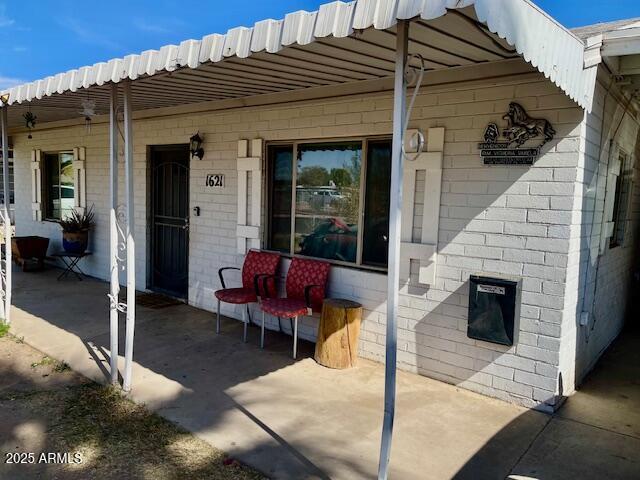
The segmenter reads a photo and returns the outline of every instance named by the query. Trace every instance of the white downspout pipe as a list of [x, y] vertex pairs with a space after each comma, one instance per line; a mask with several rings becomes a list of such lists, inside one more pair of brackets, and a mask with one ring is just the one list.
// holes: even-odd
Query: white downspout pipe
[[404, 20], [397, 23], [393, 116], [392, 161], [390, 191], [389, 236], [386, 341], [384, 414], [378, 475], [379, 480], [387, 480], [388, 474], [395, 409], [396, 383], [397, 334], [397, 317], [399, 289], [399, 269], [400, 257], [403, 169], [404, 157], [402, 153], [402, 147], [406, 107], [406, 92], [407, 86], [405, 76], [408, 48], [408, 40], [409, 22]]
[[111, 86], [110, 99], [110, 121], [109, 125], [110, 145], [110, 297], [110, 367], [111, 383], [115, 385], [118, 381], [118, 356], [119, 326], [119, 294], [120, 288], [119, 277], [118, 247], [120, 238], [117, 215], [118, 201], [118, 121], [117, 117], [118, 99], [118, 87], [114, 82]]
[[131, 87], [130, 82], [126, 80], [123, 84], [124, 104], [124, 130], [125, 164], [126, 199], [127, 209], [126, 247], [127, 257], [126, 269], [127, 283], [126, 332], [125, 345], [125, 365], [123, 379], [123, 391], [130, 391], [131, 387], [133, 359], [133, 347], [135, 327], [135, 250], [134, 232], [135, 228], [134, 215], [134, 190], [133, 155], [132, 108]]
[[4, 196], [2, 213], [4, 220], [5, 257], [4, 272], [4, 302], [3, 306], [4, 310], [4, 321], [7, 325], [11, 323], [11, 305], [12, 283], [12, 273], [11, 230], [10, 207], [9, 159], [7, 106], [5, 105], [0, 110], [1, 135], [2, 147], [3, 188]]

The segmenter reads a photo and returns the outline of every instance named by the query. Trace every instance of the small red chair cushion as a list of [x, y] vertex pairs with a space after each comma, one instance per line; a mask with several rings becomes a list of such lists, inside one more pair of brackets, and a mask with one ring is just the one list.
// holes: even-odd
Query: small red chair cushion
[[215, 291], [216, 298], [223, 302], [235, 304], [243, 304], [248, 303], [257, 302], [257, 298], [255, 294], [254, 289], [240, 288], [228, 288]]
[[286, 298], [266, 298], [262, 300], [261, 307], [262, 310], [274, 316], [285, 318], [291, 318], [308, 314], [306, 303], [302, 300]]

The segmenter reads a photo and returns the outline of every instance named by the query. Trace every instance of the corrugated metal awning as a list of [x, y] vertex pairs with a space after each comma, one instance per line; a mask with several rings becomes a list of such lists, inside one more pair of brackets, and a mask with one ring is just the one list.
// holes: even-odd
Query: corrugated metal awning
[[[39, 106], [39, 122], [78, 117], [79, 103], [88, 96], [97, 101], [98, 111], [107, 109], [109, 92], [105, 85], [133, 79], [134, 106], [136, 110], [234, 98], [389, 77], [393, 75], [395, 25], [399, 19], [413, 19], [410, 35], [410, 52], [419, 53], [426, 59], [429, 70], [451, 68], [521, 57], [541, 72], [581, 106], [590, 110], [593, 76], [584, 67], [584, 47], [582, 41], [527, 0], [358, 0], [350, 3], [336, 2], [324, 5], [314, 12], [300, 11], [288, 14], [283, 20], [262, 20], [252, 28], [240, 27], [229, 30], [226, 35], [212, 34], [200, 40], [192, 40], [65, 72], [9, 89], [9, 104]], [[15, 124], [17, 111], [12, 113], [9, 124]]]

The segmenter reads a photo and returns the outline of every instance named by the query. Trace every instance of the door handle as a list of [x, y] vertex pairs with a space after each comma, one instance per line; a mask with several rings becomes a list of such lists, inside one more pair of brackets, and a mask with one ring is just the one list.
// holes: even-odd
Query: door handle
[[190, 226], [189, 222], [187, 221], [185, 221], [185, 223], [181, 228], [184, 230], [188, 230]]

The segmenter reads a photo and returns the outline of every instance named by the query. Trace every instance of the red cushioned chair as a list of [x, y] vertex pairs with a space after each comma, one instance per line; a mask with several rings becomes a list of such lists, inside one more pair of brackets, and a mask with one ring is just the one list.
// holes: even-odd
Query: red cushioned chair
[[[259, 297], [276, 296], [275, 280], [274, 279], [280, 258], [279, 254], [254, 250], [250, 250], [245, 257], [242, 269], [242, 288], [226, 288], [223, 272], [227, 270], [241, 270], [236, 267], [225, 267], [219, 269], [218, 274], [223, 288], [214, 292], [217, 299], [216, 333], [220, 333], [220, 302], [235, 304], [245, 304], [247, 309], [243, 309], [243, 316], [244, 328], [243, 339], [246, 343], [248, 325], [251, 321], [248, 304], [257, 302]], [[259, 281], [264, 277], [264, 282]]]
[[[302, 315], [309, 315], [314, 311], [320, 311], [325, 297], [325, 291], [331, 265], [327, 262], [307, 259], [293, 258], [286, 277], [286, 298], [263, 298], [260, 304], [262, 311], [261, 340], [261, 349], [264, 345], [265, 312], [277, 317], [279, 322], [281, 318], [293, 319], [292, 331], [293, 339], [293, 358], [296, 359], [297, 349], [297, 333], [298, 317]], [[266, 285], [270, 277], [264, 277], [262, 281]]]

